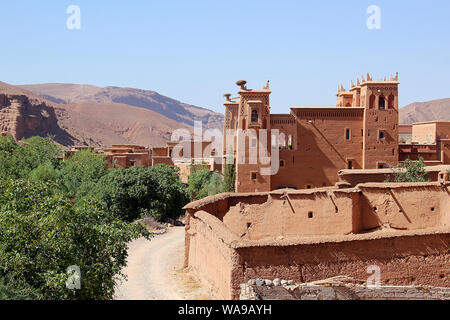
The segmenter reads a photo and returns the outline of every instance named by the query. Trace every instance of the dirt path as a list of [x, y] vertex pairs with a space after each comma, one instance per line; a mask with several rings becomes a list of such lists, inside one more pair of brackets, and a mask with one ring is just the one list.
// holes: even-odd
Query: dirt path
[[160, 300], [211, 299], [212, 295], [203, 287], [199, 283], [190, 272], [183, 270], [184, 250], [184, 227], [172, 227], [166, 234], [156, 236], [149, 241], [141, 238], [130, 243], [129, 250], [128, 265], [123, 271], [128, 277], [128, 281], [121, 280], [117, 283], [117, 287], [114, 299], [119, 300]]

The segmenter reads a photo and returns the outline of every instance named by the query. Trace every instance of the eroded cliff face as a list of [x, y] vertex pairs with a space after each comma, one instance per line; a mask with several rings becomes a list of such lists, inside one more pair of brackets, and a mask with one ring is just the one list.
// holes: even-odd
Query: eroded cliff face
[[0, 133], [9, 133], [17, 140], [34, 136], [50, 137], [56, 142], [63, 145], [69, 145], [73, 143], [73, 138], [65, 131], [59, 127], [57, 118], [53, 107], [47, 105], [41, 101], [31, 99], [25, 95], [4, 94], [0, 94]]

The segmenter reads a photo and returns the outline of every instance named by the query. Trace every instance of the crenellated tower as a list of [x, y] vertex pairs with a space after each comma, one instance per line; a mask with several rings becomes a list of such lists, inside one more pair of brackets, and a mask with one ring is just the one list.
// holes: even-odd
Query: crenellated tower
[[365, 108], [364, 120], [363, 159], [363, 169], [383, 168], [397, 166], [398, 162], [398, 86], [398, 72], [395, 77], [391, 76], [389, 80], [385, 79], [384, 80], [374, 81], [368, 73], [366, 79], [362, 78], [360, 85], [360, 106]]
[[[271, 176], [262, 174], [261, 169], [268, 166], [260, 156], [262, 154], [270, 156], [271, 139], [270, 134], [270, 102], [269, 97], [271, 93], [268, 81], [264, 88], [259, 90], [251, 90], [246, 87], [246, 81], [242, 80], [235, 83], [240, 87], [239, 94], [240, 95], [237, 113], [237, 126], [238, 132], [236, 142], [236, 189], [238, 192], [257, 191], [271, 191]], [[261, 134], [266, 136], [267, 142], [260, 141]], [[264, 150], [259, 149], [264, 148]]]

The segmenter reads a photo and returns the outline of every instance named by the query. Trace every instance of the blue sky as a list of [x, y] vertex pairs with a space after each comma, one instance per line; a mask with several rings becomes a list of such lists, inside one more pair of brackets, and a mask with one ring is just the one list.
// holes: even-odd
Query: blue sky
[[[32, 1], [17, 0], [0, 2], [0, 80], [11, 84], [58, 82], [121, 86], [149, 89], [182, 101], [221, 112], [224, 92], [237, 92], [236, 80], [246, 79], [250, 88], [262, 88], [267, 80], [271, 80], [271, 104], [273, 113], [287, 113], [290, 106], [334, 106], [337, 84], [342, 83], [348, 88], [350, 80], [369, 72], [377, 79], [398, 71], [400, 75], [400, 104], [450, 97], [450, 0], [413, 1], [346, 0], [340, 1], [234, 1], [190, 1], [154, 0], [138, 1], [74, 0]], [[81, 10], [81, 30], [69, 30], [66, 26], [67, 15], [66, 10], [69, 5], [78, 5]], [[365, 24], [369, 16], [365, 11], [370, 4], [381, 8], [381, 30], [369, 30]]]

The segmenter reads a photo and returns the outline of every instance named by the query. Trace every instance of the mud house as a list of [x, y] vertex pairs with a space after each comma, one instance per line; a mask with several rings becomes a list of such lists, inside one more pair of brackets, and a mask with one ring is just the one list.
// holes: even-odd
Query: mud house
[[347, 276], [356, 279], [368, 279], [367, 268], [374, 265], [381, 269], [381, 285], [425, 285], [441, 287], [450, 287], [450, 271], [448, 262], [450, 258], [450, 197], [448, 173], [444, 172], [437, 182], [423, 183], [364, 183], [348, 189], [326, 188], [306, 190], [296, 190], [288, 189], [257, 193], [223, 194], [206, 198], [186, 206], [185, 266], [191, 268], [205, 284], [212, 288], [221, 299], [239, 299], [240, 285], [251, 279], [287, 279], [302, 283], [325, 279], [337, 276]]

